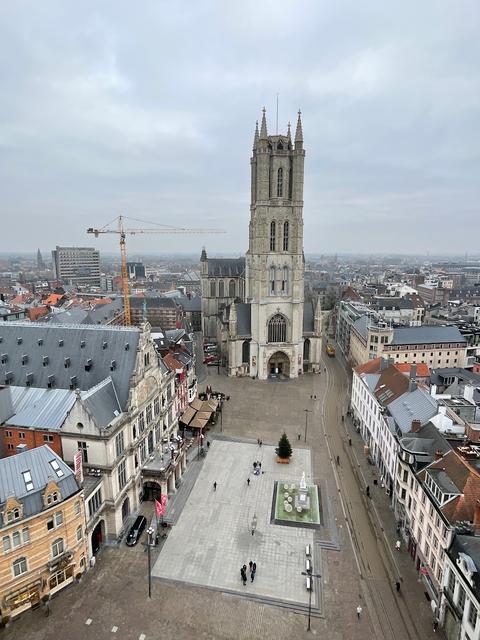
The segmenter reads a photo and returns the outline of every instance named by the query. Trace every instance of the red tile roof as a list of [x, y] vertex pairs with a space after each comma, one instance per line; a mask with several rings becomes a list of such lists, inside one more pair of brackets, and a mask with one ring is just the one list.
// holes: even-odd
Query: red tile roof
[[382, 359], [383, 358], [379, 357], [375, 359], [367, 361], [366, 363], [358, 365], [355, 369], [355, 372], [359, 375], [366, 373], [379, 373]]
[[[430, 371], [428, 365], [424, 363], [417, 363], [416, 366], [416, 376], [414, 377], [418, 377], [425, 378], [430, 377]], [[398, 363], [394, 365], [398, 370], [405, 374], [410, 374], [411, 363]]]

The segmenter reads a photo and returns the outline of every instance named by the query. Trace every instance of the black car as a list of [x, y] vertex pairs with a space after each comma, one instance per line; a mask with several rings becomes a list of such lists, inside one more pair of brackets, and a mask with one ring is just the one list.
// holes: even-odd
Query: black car
[[126, 543], [128, 546], [132, 546], [136, 545], [139, 540], [142, 533], [145, 528], [147, 521], [145, 516], [138, 516], [136, 519], [129, 532], [126, 539]]

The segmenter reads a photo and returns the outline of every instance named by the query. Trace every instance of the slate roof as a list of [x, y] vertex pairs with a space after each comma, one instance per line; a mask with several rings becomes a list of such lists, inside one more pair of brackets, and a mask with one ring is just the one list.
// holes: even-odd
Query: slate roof
[[[68, 466], [47, 444], [0, 460], [0, 526], [4, 526], [1, 512], [8, 497], [15, 497], [23, 506], [23, 518], [37, 514], [45, 509], [43, 502], [43, 492], [49, 480], [53, 479], [59, 487], [63, 501], [79, 491], [79, 487], [75, 478], [74, 472]], [[28, 492], [22, 472], [30, 471], [33, 484], [33, 489]], [[59, 476], [49, 463], [54, 460], [63, 474]]]
[[[33, 373], [32, 387], [48, 388], [49, 376], [54, 376], [54, 387], [69, 390], [72, 376], [76, 376], [76, 385], [78, 389], [86, 391], [111, 376], [122, 410], [126, 408], [131, 377], [135, 364], [137, 347], [139, 342], [140, 330], [135, 327], [119, 327], [100, 325], [66, 325], [12, 322], [0, 326], [0, 384], [4, 383], [6, 372], [13, 372], [13, 378], [9, 383], [18, 386], [27, 386], [26, 374]], [[88, 359], [92, 359], [90, 371], [84, 370]], [[1, 362], [3, 353], [8, 357], [6, 363]], [[48, 355], [48, 364], [43, 365], [43, 357]], [[65, 368], [65, 358], [70, 358], [70, 365]], [[22, 366], [22, 358], [25, 354], [28, 359]], [[111, 371], [111, 363], [115, 359], [115, 369]]]
[[389, 410], [396, 423], [403, 433], [410, 433], [413, 420], [420, 420], [422, 426], [438, 413], [438, 409], [437, 402], [431, 397], [429, 393], [419, 388], [413, 391], [405, 393], [389, 404]]
[[112, 379], [109, 377], [94, 387], [87, 391], [81, 392], [81, 398], [84, 404], [93, 417], [98, 427], [105, 427], [109, 425], [112, 420], [122, 412], [122, 409], [119, 402]]
[[238, 258], [208, 258], [208, 277], [238, 277], [244, 275], [245, 269], [245, 257]]
[[361, 315], [353, 324], [353, 328], [366, 340], [368, 334], [367, 330], [368, 322], [368, 316], [366, 315]]
[[177, 305], [174, 299], [170, 298], [163, 297], [157, 296], [145, 296], [139, 297], [135, 296], [131, 296], [130, 301], [131, 307], [137, 309], [143, 309], [144, 303], [145, 302], [147, 308], [169, 308], [176, 309]]
[[200, 296], [193, 296], [189, 299], [187, 296], [183, 296], [176, 301], [180, 304], [185, 311], [194, 312], [201, 312], [201, 308], [202, 300]]
[[73, 405], [76, 397], [73, 391], [62, 389], [45, 389], [41, 388], [10, 386], [13, 407], [15, 414], [6, 421], [6, 425], [18, 426], [28, 428], [39, 428], [51, 430], [56, 430], [61, 427]]
[[424, 325], [419, 327], [403, 327], [394, 329], [393, 338], [391, 345], [395, 345], [447, 343], [466, 343], [466, 338], [462, 335], [457, 327], [451, 326], [441, 327], [443, 326], [434, 326]]
[[84, 324], [88, 322], [88, 311], [79, 307], [71, 307], [73, 308], [57, 313], [51, 313], [40, 320], [40, 322], [45, 323], [68, 324]]
[[478, 374], [468, 370], [460, 368], [438, 368], [432, 370], [430, 378], [431, 384], [444, 384], [446, 379], [453, 377], [457, 378], [461, 382], [473, 385], [473, 386], [480, 385], [480, 374]]
[[436, 451], [440, 451], [444, 454], [452, 448], [448, 442], [438, 430], [431, 422], [428, 422], [415, 433], [411, 432], [401, 438], [400, 443], [402, 448], [415, 456], [415, 466], [418, 471], [419, 465], [424, 466], [434, 461]]
[[314, 333], [314, 308], [313, 301], [305, 301], [303, 308], [303, 333]]
[[374, 301], [375, 307], [381, 310], [392, 310], [409, 309], [413, 309], [414, 307], [412, 300], [405, 298], [376, 298]]
[[88, 315], [89, 323], [94, 324], [98, 324], [107, 322], [123, 311], [123, 298], [119, 297], [114, 299], [110, 303], [104, 304], [97, 304], [94, 308], [89, 310]]
[[235, 307], [237, 315], [237, 336], [251, 336], [251, 305], [248, 303], [236, 303]]

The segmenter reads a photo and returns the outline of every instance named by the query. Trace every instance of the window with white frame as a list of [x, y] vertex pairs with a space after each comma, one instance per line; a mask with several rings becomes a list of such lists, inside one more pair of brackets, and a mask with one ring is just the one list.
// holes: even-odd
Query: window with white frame
[[52, 557], [55, 558], [62, 554], [64, 551], [64, 542], [63, 538], [58, 538], [53, 541], [52, 546]]
[[121, 491], [126, 484], [126, 463], [124, 459], [120, 464], [117, 471], [117, 475], [118, 479], [119, 488]]
[[76, 531], [76, 536], [77, 542], [80, 542], [82, 539], [82, 526], [79, 526]]
[[124, 434], [123, 430], [117, 434], [115, 439], [115, 443], [116, 457], [118, 457], [122, 455], [124, 451]]
[[27, 572], [28, 570], [27, 560], [24, 556], [15, 560], [12, 565], [13, 569], [14, 576], [17, 577]]

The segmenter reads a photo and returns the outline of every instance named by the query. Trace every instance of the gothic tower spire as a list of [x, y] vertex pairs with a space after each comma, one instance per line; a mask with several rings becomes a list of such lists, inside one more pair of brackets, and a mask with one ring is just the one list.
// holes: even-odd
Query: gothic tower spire
[[255, 130], [254, 139], [253, 149], [257, 149], [259, 144], [259, 138], [258, 119], [256, 122], [256, 126]]
[[268, 136], [267, 131], [266, 115], [266, 111], [265, 107], [263, 107], [262, 114], [262, 118], [260, 134], [260, 140], [264, 140], [266, 141]]
[[301, 112], [299, 109], [298, 113], [298, 117], [296, 129], [295, 140], [295, 148], [301, 149], [303, 145], [303, 134], [301, 118]]

